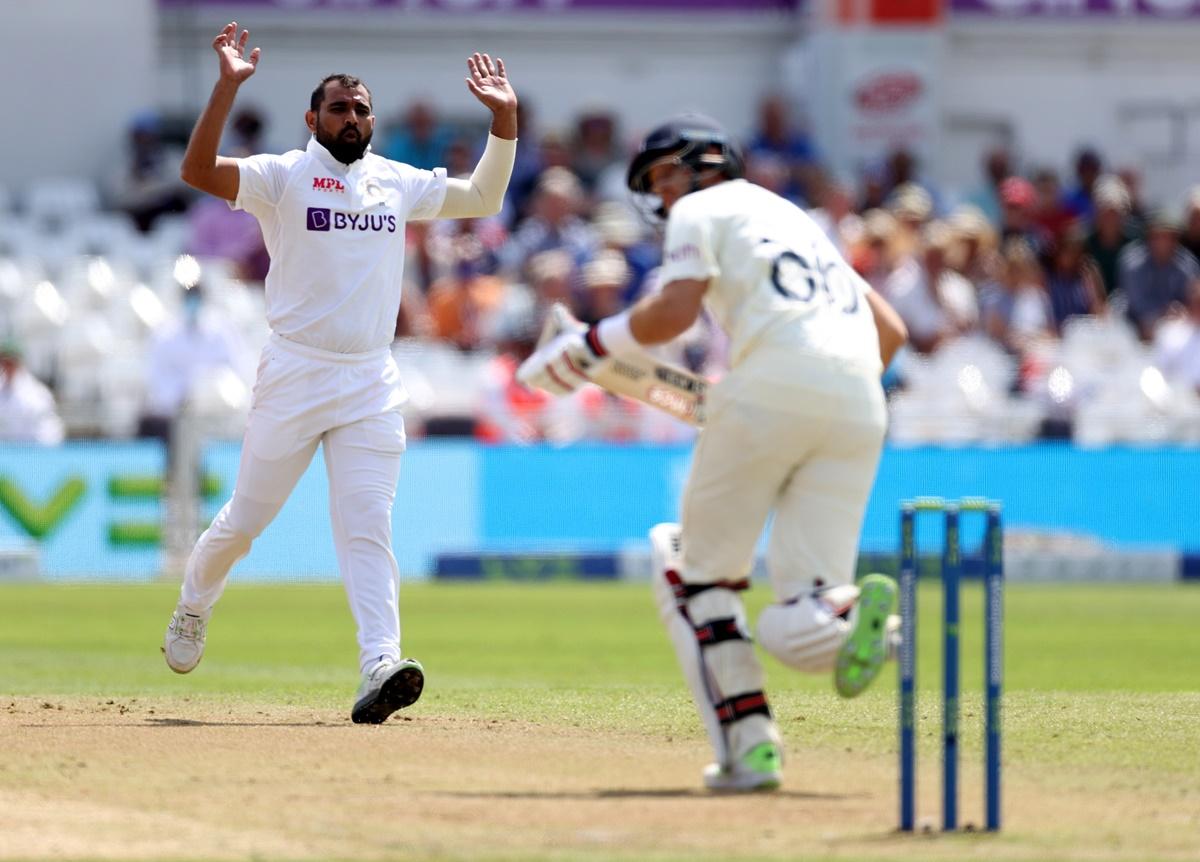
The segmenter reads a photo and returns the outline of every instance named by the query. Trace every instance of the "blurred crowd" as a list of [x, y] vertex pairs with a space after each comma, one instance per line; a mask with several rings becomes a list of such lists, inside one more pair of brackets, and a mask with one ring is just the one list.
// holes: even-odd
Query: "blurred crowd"
[[[906, 442], [1016, 441], [1058, 436], [1093, 443], [1200, 439], [1200, 187], [1169, 201], [1143, 201], [1137, 170], [1110, 165], [1092, 148], [1076, 153], [1071, 173], [1022, 164], [1004, 147], [982, 154], [979, 183], [972, 189], [937, 188], [911, 154], [898, 150], [855, 177], [833, 176], [784, 99], [767, 97], [744, 144], [748, 178], [805, 207], [867, 281], [894, 305], [909, 327], [911, 342], [884, 375], [893, 405], [892, 438]], [[255, 220], [215, 199], [195, 196], [177, 178], [188, 125], [148, 111], [130, 122], [126, 158], [104, 184], [49, 179], [0, 198], [0, 438], [54, 443], [66, 436], [153, 436], [167, 439], [184, 410], [218, 417], [212, 428], [235, 435], [248, 401], [256, 351], [266, 336], [260, 289], [269, 261]], [[410, 392], [409, 423], [413, 433], [468, 435], [487, 442], [684, 442], [695, 432], [650, 408], [589, 388], [559, 401], [516, 384], [515, 368], [535, 346], [548, 308], [562, 302], [584, 323], [615, 313], [657, 287], [660, 236], [625, 192], [625, 171], [637, 134], [607, 109], [583, 110], [567, 130], [544, 129], [524, 106], [517, 160], [504, 211], [492, 219], [411, 223], [395, 351]], [[470, 174], [484, 130], [440, 116], [435, 106], [420, 101], [378, 122], [374, 151], [416, 166]], [[662, 352], [669, 359], [715, 379], [726, 361], [724, 337], [706, 320]], [[230, 156], [279, 151], [258, 111], [246, 106], [233, 117], [221, 150]]]

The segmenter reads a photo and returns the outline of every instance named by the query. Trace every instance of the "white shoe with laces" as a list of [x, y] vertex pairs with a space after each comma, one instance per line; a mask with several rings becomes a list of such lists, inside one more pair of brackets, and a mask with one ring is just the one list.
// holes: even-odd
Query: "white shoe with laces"
[[167, 628], [162, 649], [168, 666], [177, 673], [183, 674], [192, 671], [200, 661], [204, 652], [207, 624], [212, 611], [199, 615], [186, 610], [181, 602], [177, 607]]
[[383, 722], [394, 712], [415, 703], [420, 697], [424, 683], [423, 666], [412, 658], [404, 658], [396, 661], [385, 658], [364, 674], [357, 693], [351, 716], [354, 723], [378, 724]]

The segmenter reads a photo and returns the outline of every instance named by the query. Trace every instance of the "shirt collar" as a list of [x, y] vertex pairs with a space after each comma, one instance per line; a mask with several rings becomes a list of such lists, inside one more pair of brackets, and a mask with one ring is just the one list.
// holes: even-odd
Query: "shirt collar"
[[365, 165], [365, 156], [373, 151], [369, 144], [362, 157], [349, 165], [342, 162], [333, 157], [326, 147], [320, 144], [314, 136], [311, 136], [306, 148], [306, 152], [316, 158], [325, 166], [333, 170], [346, 174]]

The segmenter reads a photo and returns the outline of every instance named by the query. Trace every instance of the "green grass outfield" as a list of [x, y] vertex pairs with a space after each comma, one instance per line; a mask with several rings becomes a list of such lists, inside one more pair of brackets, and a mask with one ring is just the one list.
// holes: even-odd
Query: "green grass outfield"
[[[177, 594], [173, 586], [7, 585], [0, 589], [0, 694], [27, 695], [163, 696], [210, 695], [348, 708], [357, 680], [354, 629], [340, 585], [232, 585], [214, 613], [202, 672], [183, 677], [166, 672], [158, 647]], [[690, 703], [679, 696], [684, 687], [646, 586], [633, 584], [461, 585], [407, 583], [402, 586], [403, 647], [427, 666], [427, 686], [423, 701], [448, 714], [526, 717], [613, 729], [660, 729], [699, 732]], [[1008, 752], [1053, 760], [1074, 755], [1174, 769], [1200, 765], [1200, 585], [1017, 585], [1006, 593], [1005, 650], [1008, 717], [1005, 742]], [[982, 592], [969, 584], [962, 594], [963, 733], [968, 745], [975, 735], [970, 720], [982, 679]], [[925, 708], [934, 705], [940, 693], [940, 589], [926, 582], [920, 594], [919, 684]], [[799, 708], [805, 692], [828, 693], [829, 679], [794, 673], [766, 656], [771, 693], [781, 714]], [[1153, 746], [1126, 710], [1140, 711], [1144, 693], [1154, 693], [1163, 718], [1153, 729]], [[872, 750], [894, 747], [894, 715], [876, 710], [878, 735], [858, 741]], [[747, 597], [751, 612], [769, 600], [769, 590], [758, 584]], [[895, 674], [889, 671], [868, 699], [895, 690]], [[1055, 704], [1034, 724], [1021, 722], [1021, 712]], [[833, 719], [821, 730], [836, 735], [842, 727]]]
[[[1010, 585], [1006, 597], [1006, 766], [1032, 776], [1039, 769], [1061, 773], [1062, 781], [1099, 780], [1127, 789], [1144, 782], [1175, 786], [1191, 810], [1200, 803], [1200, 585]], [[450, 716], [512, 718], [604, 731], [702, 736], [645, 584], [455, 585], [406, 582], [401, 589], [404, 648], [427, 666], [427, 691], [417, 707]], [[348, 709], [357, 680], [353, 626], [340, 585], [233, 585], [219, 604], [209, 629], [209, 647], [200, 671], [184, 678], [166, 671], [158, 648], [178, 590], [172, 586], [10, 584], [0, 587], [0, 696], [189, 697]], [[841, 745], [867, 756], [891, 753], [896, 745], [894, 669], [864, 697], [843, 706], [832, 696], [830, 679], [792, 673], [768, 658], [768, 691], [792, 744]], [[982, 592], [975, 583], [962, 590], [963, 758], [979, 758]], [[933, 583], [922, 584], [919, 682], [922, 693], [922, 756], [935, 758], [940, 659], [939, 591]], [[770, 599], [767, 587], [758, 584], [747, 598], [752, 611]], [[1200, 814], [1189, 820], [1200, 841]]]

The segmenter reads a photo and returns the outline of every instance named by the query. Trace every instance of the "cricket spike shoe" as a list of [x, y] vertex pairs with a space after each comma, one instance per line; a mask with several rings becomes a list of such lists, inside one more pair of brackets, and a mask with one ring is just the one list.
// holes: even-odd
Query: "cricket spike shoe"
[[729, 768], [719, 764], [711, 764], [704, 770], [704, 781], [706, 788], [715, 792], [728, 793], [773, 791], [779, 788], [782, 782], [782, 754], [780, 748], [771, 741], [757, 744]]
[[386, 659], [379, 662], [375, 667], [364, 674], [351, 714], [352, 722], [362, 724], [378, 724], [384, 722], [391, 714], [416, 702], [421, 695], [424, 683], [423, 666], [415, 659], [403, 659], [394, 662]]
[[891, 650], [894, 626], [890, 624], [889, 618], [897, 600], [897, 586], [893, 578], [880, 574], [869, 574], [859, 582], [860, 594], [850, 615], [851, 629], [837, 656], [835, 670], [835, 686], [839, 694], [848, 698], [861, 694], [876, 678]]
[[186, 610], [182, 603], [175, 609], [166, 632], [162, 649], [166, 662], [173, 671], [180, 674], [188, 673], [196, 667], [202, 658], [205, 646], [207, 624], [211, 612], [199, 615]]

